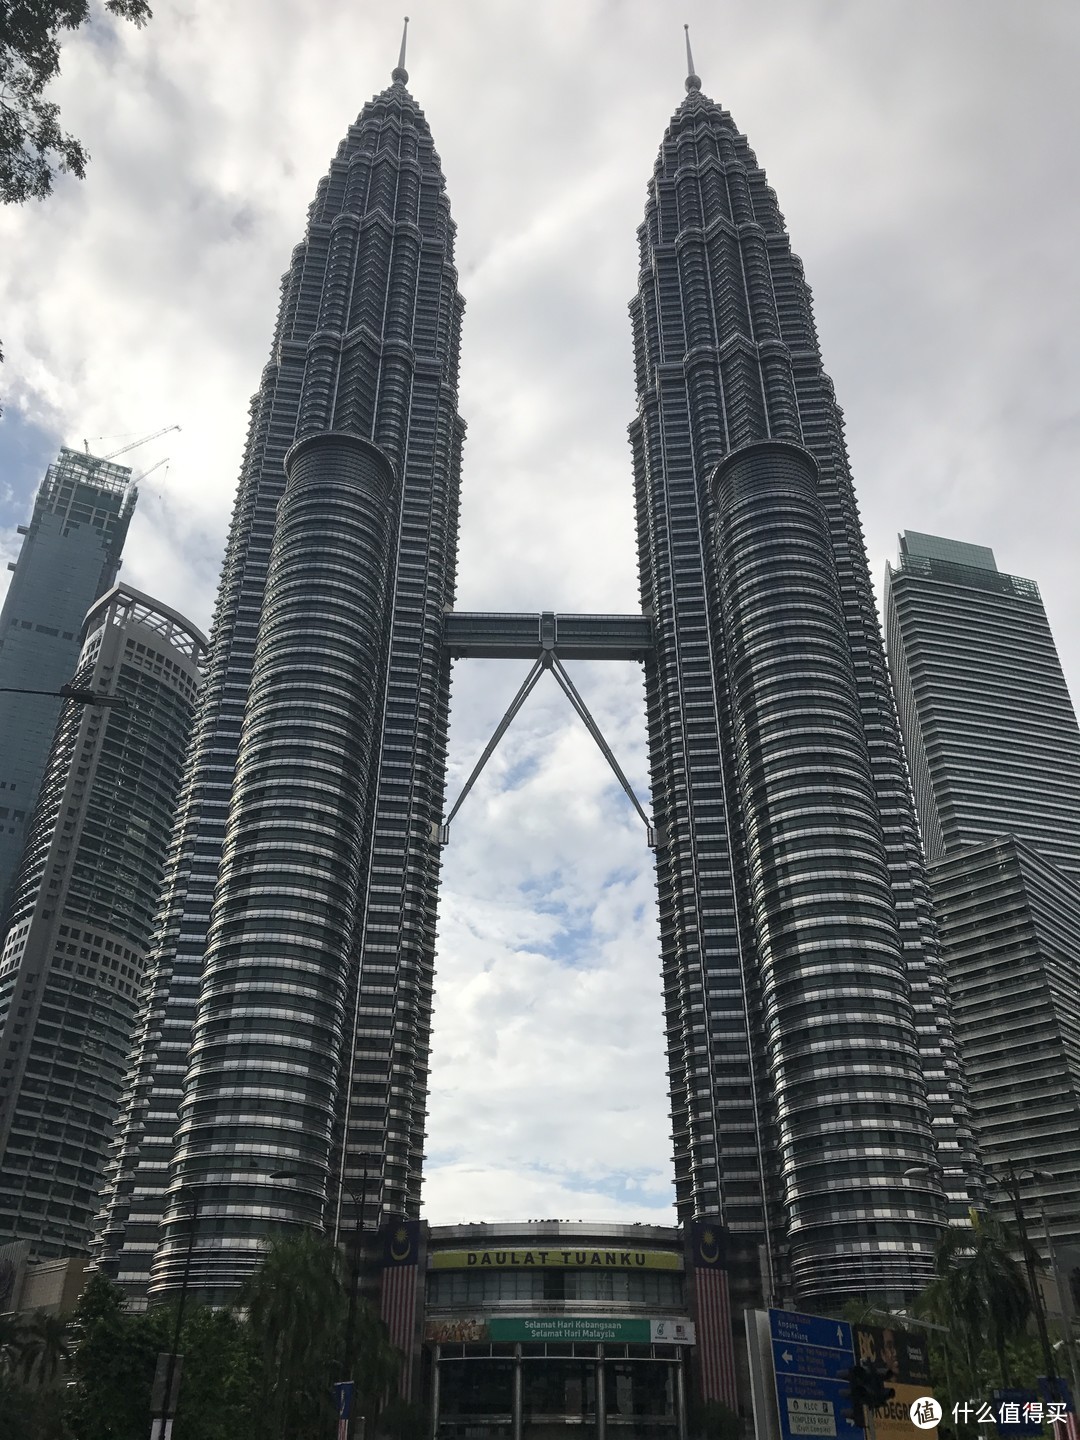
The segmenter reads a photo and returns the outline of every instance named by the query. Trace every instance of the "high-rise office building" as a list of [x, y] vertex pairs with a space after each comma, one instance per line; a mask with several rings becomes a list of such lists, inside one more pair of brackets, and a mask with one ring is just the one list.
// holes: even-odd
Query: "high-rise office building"
[[[1007, 1163], [1054, 1177], [1042, 1182], [1052, 1234], [1072, 1244], [1080, 1238], [1078, 1120], [1080, 1113], [1080, 1041], [1075, 1000], [1080, 990], [1080, 732], [1037, 585], [1032, 581], [999, 572], [991, 549], [910, 531], [901, 535], [898, 564], [885, 574], [888, 653], [930, 867], [930, 878], [974, 1122], [984, 1162], [999, 1173]], [[991, 1186], [986, 1193], [1008, 1219], [1009, 1200]]]
[[11, 691], [56, 691], [70, 679], [80, 653], [81, 631], [89, 607], [116, 582], [121, 552], [137, 496], [128, 468], [64, 447], [40, 485], [30, 522], [18, 530], [25, 537], [0, 615], [0, 922], [10, 898], [60, 708], [59, 699]]
[[[971, 1149], [918, 841], [837, 407], [818, 352], [807, 289], [769, 186], [745, 139], [693, 75], [663, 143], [641, 232], [640, 292], [632, 307], [640, 411], [632, 427], [644, 616], [465, 616], [452, 613], [462, 423], [455, 412], [460, 301], [443, 176], [401, 60], [389, 88], [364, 107], [320, 187], [285, 287], [272, 353], [256, 400], [215, 620], [206, 688], [168, 872], [161, 933], [103, 1216], [101, 1261], [133, 1293], [159, 1297], [178, 1287], [191, 1238], [193, 1284], [210, 1297], [227, 1295], [252, 1267], [269, 1224], [333, 1224], [354, 1191], [383, 1219], [419, 1212], [450, 658], [481, 654], [646, 661], [679, 1217], [726, 1227], [737, 1296], [751, 1301], [765, 1288], [815, 1301], [860, 1292], [899, 1299], [924, 1282], [950, 1194], [966, 1207]], [[940, 1162], [946, 1184], [908, 1185], [904, 1169]]]
[[370, 1213], [417, 1214], [424, 1129], [439, 847], [431, 838], [442, 814], [450, 668], [441, 635], [454, 590], [460, 458], [465, 430], [455, 406], [462, 304], [453, 263], [454, 230], [442, 173], [426, 119], [407, 89], [403, 57], [390, 86], [362, 109], [321, 183], [286, 277], [270, 358], [254, 406], [214, 622], [206, 685], [168, 868], [160, 939], [118, 1142], [102, 1237], [103, 1261], [132, 1292], [162, 1293], [180, 1280], [193, 1207], [198, 1213], [193, 1277], [205, 1294], [227, 1293], [255, 1265], [267, 1222], [332, 1225], [343, 1187], [369, 1186]]
[[887, 644], [927, 857], [932, 863], [962, 848], [1012, 833], [1066, 872], [1080, 873], [1080, 731], [1037, 584], [999, 571], [991, 549], [909, 531], [900, 536], [897, 567], [887, 566], [885, 592]]
[[[993, 1177], [1005, 1178], [1010, 1163], [1022, 1176], [1032, 1202], [1041, 1197], [1055, 1242], [1080, 1247], [1080, 945], [1080, 881], [1050, 864], [1026, 842], [1005, 836], [955, 853], [931, 868], [932, 890], [948, 972], [954, 1019], [968, 1082], [981, 1157]], [[1013, 1207], [1006, 1192], [989, 1182], [985, 1196], [1009, 1223]], [[1045, 1247], [1034, 1203], [1029, 1211], [1033, 1243]]]
[[10, 922], [0, 955], [0, 1240], [28, 1240], [36, 1257], [87, 1251], [96, 1196], [119, 1104], [149, 952], [153, 920], [200, 677], [205, 640], [182, 616], [137, 591], [117, 584], [91, 608], [73, 684], [121, 702], [107, 707], [64, 701], [14, 892]]
[[731, 1231], [733, 1253], [752, 1271], [756, 1241], [767, 1244], [778, 1288], [808, 1301], [867, 1291], [909, 1292], [921, 1286], [946, 1208], [932, 1186], [913, 1196], [903, 1173], [937, 1153], [953, 1199], [966, 1204], [971, 1148], [916, 828], [838, 409], [819, 354], [809, 291], [764, 172], [729, 114], [705, 96], [695, 74], [663, 140], [640, 233], [640, 281], [631, 305], [639, 412], [632, 428], [643, 606], [653, 617], [655, 652], [646, 669], [653, 793], [667, 845], [658, 852], [662, 951], [679, 1214], [720, 1213]]

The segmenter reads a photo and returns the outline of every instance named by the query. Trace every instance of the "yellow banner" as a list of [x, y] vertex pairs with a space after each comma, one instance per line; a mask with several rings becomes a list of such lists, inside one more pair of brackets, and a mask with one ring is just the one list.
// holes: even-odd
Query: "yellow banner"
[[895, 1390], [895, 1397], [883, 1407], [873, 1410], [873, 1428], [867, 1427], [867, 1434], [873, 1434], [876, 1440], [931, 1440], [937, 1440], [938, 1432], [937, 1427], [922, 1428], [915, 1425], [910, 1416], [910, 1407], [916, 1400], [933, 1396], [932, 1388], [925, 1384], [903, 1383], [895, 1380], [888, 1382]]
[[435, 1251], [431, 1254], [431, 1267], [437, 1269], [472, 1269], [497, 1268], [501, 1269], [566, 1267], [632, 1270], [682, 1270], [683, 1258], [680, 1252], [620, 1249], [608, 1250], [554, 1248], [457, 1250]]

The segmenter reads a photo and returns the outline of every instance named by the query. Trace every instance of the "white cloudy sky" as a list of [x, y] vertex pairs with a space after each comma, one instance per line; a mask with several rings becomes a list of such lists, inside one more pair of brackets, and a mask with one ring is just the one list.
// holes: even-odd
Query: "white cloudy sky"
[[[410, 0], [409, 84], [431, 120], [459, 228], [458, 262], [466, 303], [460, 408], [470, 424], [465, 456], [459, 607], [630, 611], [637, 604], [626, 425], [633, 411], [627, 303], [635, 287], [636, 229], [661, 133], [683, 92], [682, 22], [689, 19], [704, 89], [731, 109], [768, 171], [814, 289], [824, 356], [844, 408], [872, 564], [879, 577], [902, 527], [993, 545], [1002, 568], [1039, 579], [1070, 678], [1080, 680], [1077, 455], [1080, 438], [1080, 143], [1080, 6], [1062, 0], [778, 0], [752, 5], [692, 0]], [[140, 467], [171, 457], [144, 488], [126, 552], [125, 578], [208, 625], [249, 402], [267, 354], [279, 283], [319, 176], [359, 106], [390, 79], [404, 6], [367, 0], [157, 0], [157, 18], [141, 33], [102, 19], [67, 44], [56, 99], [93, 156], [86, 182], [62, 181], [49, 202], [0, 213], [0, 385], [0, 561], [12, 558], [34, 489], [57, 445], [141, 433], [175, 422], [183, 431], [136, 453]], [[429, 1219], [563, 1217], [647, 1219], [669, 1215], [671, 1188], [651, 858], [638, 821], [550, 680], [529, 704], [454, 825], [443, 890], [426, 1201]], [[453, 797], [521, 678], [516, 666], [470, 663], [455, 671], [450, 793]], [[575, 675], [642, 796], [647, 792], [640, 671], [630, 666], [579, 666]]]

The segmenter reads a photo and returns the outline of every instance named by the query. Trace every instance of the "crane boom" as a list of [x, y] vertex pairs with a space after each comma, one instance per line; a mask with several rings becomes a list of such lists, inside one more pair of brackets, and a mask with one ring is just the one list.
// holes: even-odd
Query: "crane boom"
[[130, 485], [134, 486], [145, 480], [156, 471], [162, 467], [169, 465], [169, 457], [164, 457], [157, 462], [147, 470], [132, 479]]
[[101, 458], [105, 460], [113, 460], [119, 456], [173, 431], [181, 431], [180, 424], [174, 424], [162, 428], [135, 441]]

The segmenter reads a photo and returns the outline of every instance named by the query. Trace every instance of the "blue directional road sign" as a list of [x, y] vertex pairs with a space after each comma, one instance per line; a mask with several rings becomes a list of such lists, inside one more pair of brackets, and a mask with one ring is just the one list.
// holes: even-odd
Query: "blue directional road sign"
[[846, 1375], [855, 1363], [850, 1325], [845, 1322], [770, 1308], [769, 1314], [780, 1430], [783, 1440], [801, 1440], [807, 1436], [838, 1437], [842, 1440], [864, 1440], [864, 1431], [844, 1412], [850, 1408]]

